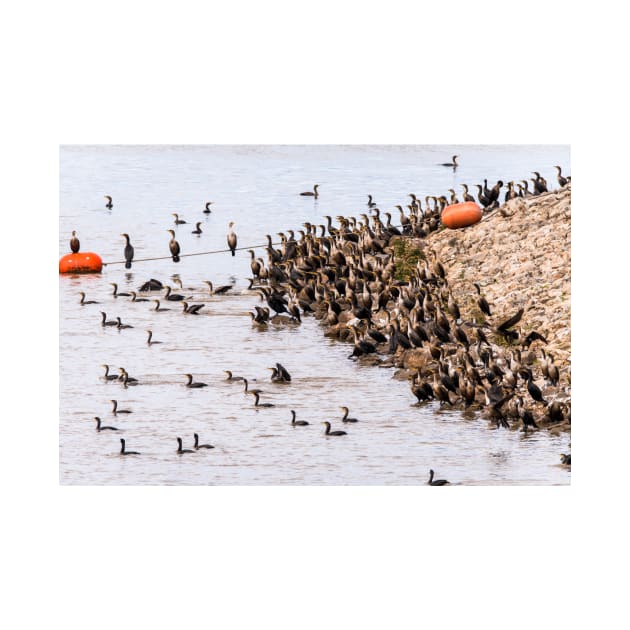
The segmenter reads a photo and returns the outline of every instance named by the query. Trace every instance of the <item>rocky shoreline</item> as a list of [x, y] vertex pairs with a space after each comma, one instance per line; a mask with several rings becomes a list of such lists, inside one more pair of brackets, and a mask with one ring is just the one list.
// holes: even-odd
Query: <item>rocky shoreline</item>
[[[571, 183], [561, 189], [532, 196], [515, 198], [484, 214], [481, 222], [467, 228], [452, 230], [441, 227], [421, 238], [412, 235], [392, 236], [383, 251], [373, 257], [385, 261], [385, 275], [402, 274], [401, 289], [418, 284], [414, 278], [424, 278], [418, 286], [433, 286], [435, 290], [424, 294], [436, 302], [438, 315], [423, 314], [419, 332], [429, 330], [429, 340], [406, 347], [414, 332], [405, 326], [415, 323], [414, 307], [395, 296], [379, 309], [373, 308], [373, 328], [406, 340], [392, 349], [391, 343], [369, 337], [356, 319], [356, 308], [344, 308], [332, 316], [329, 302], [319, 303], [313, 310], [325, 327], [326, 336], [355, 341], [355, 359], [365, 364], [396, 368], [394, 378], [409, 379], [412, 392], [421, 404], [435, 403], [480, 412], [490, 420], [492, 426], [528, 430], [545, 428], [551, 432], [570, 431], [571, 289], [571, 232], [570, 227]], [[450, 330], [436, 349], [430, 321], [443, 312], [447, 314], [445, 324]], [[475, 282], [491, 308], [491, 317], [481, 312]], [[356, 352], [357, 345], [365, 342], [374, 344], [376, 351]], [[504, 331], [496, 329], [516, 314], [519, 320]], [[466, 401], [463, 386], [472, 383], [474, 391]], [[451, 303], [457, 309], [455, 318], [449, 309]], [[349, 247], [345, 253], [351, 255], [355, 248]], [[557, 380], [552, 377], [556, 366], [558, 371]], [[328, 288], [335, 291], [332, 281]]]

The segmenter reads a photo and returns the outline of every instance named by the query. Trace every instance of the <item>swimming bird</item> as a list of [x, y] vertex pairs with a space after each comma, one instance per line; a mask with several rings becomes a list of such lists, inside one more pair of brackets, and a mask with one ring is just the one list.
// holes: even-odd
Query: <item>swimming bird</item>
[[130, 291], [131, 300], [129, 301], [134, 302], [147, 302], [150, 300], [147, 298], [139, 298], [137, 297], [137, 293], [134, 291]]
[[117, 380], [120, 377], [117, 375], [110, 375], [109, 372], [109, 366], [105, 364], [102, 364], [101, 367], [105, 368], [105, 373], [103, 377], [102, 377], [104, 380], [109, 381]]
[[203, 282], [208, 285], [210, 294], [215, 295], [221, 295], [227, 293], [235, 287], [232, 285], [221, 285], [215, 289], [211, 281], [204, 280]]
[[571, 454], [561, 454], [561, 462], [563, 465], [567, 465], [570, 466], [571, 464]]
[[205, 307], [205, 304], [193, 304], [189, 305], [187, 301], [182, 301], [181, 303], [183, 307], [183, 313], [195, 315], [198, 315], [200, 310]]
[[224, 372], [228, 375], [226, 379], [224, 380], [229, 381], [243, 381], [244, 379], [243, 377], [239, 376], [234, 376], [232, 372], [228, 370], [224, 370]]
[[202, 233], [202, 231], [200, 227], [201, 223], [202, 222], [198, 222], [197, 221], [195, 230], [192, 231], [192, 234], [196, 234], [198, 235]]
[[80, 305], [98, 304], [99, 302], [91, 300], [85, 300], [86, 294], [83, 292], [78, 292], [81, 296]]
[[292, 426], [306, 426], [310, 424], [306, 421], [300, 420], [296, 420], [296, 412], [293, 410], [291, 410], [292, 417], [292, 421], [291, 422]]
[[119, 330], [124, 329], [133, 328], [133, 326], [128, 324], [123, 324], [120, 317], [118, 317], [116, 318], [117, 322], [117, 327]]
[[213, 204], [213, 202], [212, 201], [205, 203], [205, 209], [202, 211], [206, 214], [210, 214], [211, 212], [211, 210], [209, 206]]
[[260, 395], [259, 397], [260, 390], [249, 390], [248, 394], [249, 393], [255, 396], [255, 404], [254, 402], [255, 407], [264, 407], [266, 408], [275, 407], [275, 405], [271, 403], [260, 403], [259, 401]]
[[450, 163], [443, 163], [441, 164], [442, 166], [453, 167], [454, 169], [457, 168], [458, 164], [457, 159], [459, 156], [455, 155], [452, 158], [452, 162]]
[[184, 375], [188, 378], [187, 379], [186, 387], [191, 388], [200, 388], [205, 387], [208, 385], [206, 383], [200, 382], [193, 382], [193, 378], [192, 374], [186, 374]]
[[102, 318], [101, 326], [115, 326], [119, 325], [117, 321], [110, 320], [106, 320], [106, 314], [105, 312], [101, 312]]
[[171, 253], [173, 262], [179, 262], [180, 260], [179, 254], [181, 250], [179, 244], [175, 238], [175, 232], [170, 229], [166, 231], [169, 232], [171, 236], [171, 240], [169, 242], [169, 249]]
[[70, 240], [70, 246], [72, 253], [78, 253], [80, 249], [80, 242], [76, 235], [76, 231], [72, 230], [72, 236]]
[[130, 293], [126, 292], [118, 292], [118, 285], [115, 283], [111, 282], [109, 283], [112, 287], [113, 285], [113, 290], [112, 295], [117, 298], [118, 297], [122, 296], [123, 297], [130, 297]]
[[125, 268], [130, 269], [132, 265], [131, 264], [133, 260], [134, 254], [134, 249], [130, 242], [130, 238], [128, 234], [123, 233], [121, 234], [126, 240], [126, 244], [124, 250], [125, 264]]
[[435, 486], [439, 486], [450, 485], [450, 482], [444, 479], [440, 479], [434, 480], [434, 472], [431, 468], [430, 471], [430, 475], [429, 480], [427, 483], [427, 485]]
[[93, 417], [96, 422], [96, 431], [98, 432], [106, 430], [111, 430], [115, 431], [119, 430], [115, 427], [111, 426], [102, 426], [100, 417]]
[[177, 437], [178, 447], [176, 452], [180, 455], [183, 454], [194, 453], [194, 451], [189, 449], [183, 449], [182, 446], [182, 439], [179, 437]]
[[291, 377], [288, 371], [280, 364], [276, 363], [276, 368], [267, 368], [274, 371], [270, 379], [274, 382], [291, 382]]
[[174, 223], [177, 225], [181, 224], [185, 224], [188, 222], [182, 219], [179, 219], [179, 215], [176, 213], [171, 213], [175, 218]]
[[108, 195], [104, 195], [104, 199], [105, 197], [108, 201], [108, 203], [104, 206], [109, 209], [113, 208], [112, 197]]
[[156, 307], [153, 309], [152, 310], [161, 312], [162, 311], [167, 311], [171, 310], [170, 308], [162, 307], [160, 305], [160, 301], [157, 299], [153, 299], [152, 301], [156, 303]]
[[326, 427], [324, 435], [329, 436], [339, 436], [346, 435], [348, 434], [344, 431], [339, 430], [331, 431], [331, 423], [327, 421], [321, 423]]
[[120, 441], [121, 442], [121, 446], [120, 455], [140, 455], [140, 453], [135, 451], [127, 451], [126, 448], [125, 443], [125, 439], [121, 438]]
[[237, 236], [232, 227], [236, 224], [234, 222], [230, 222], [228, 226], [229, 230], [227, 236], [227, 244], [231, 251], [232, 256], [235, 256], [235, 252], [237, 245]]
[[150, 347], [150, 345], [159, 344], [163, 342], [156, 340], [152, 340], [153, 332], [150, 330], [145, 331], [148, 333], [147, 343]]
[[140, 292], [147, 292], [159, 290], [163, 290], [163, 284], [158, 280], [154, 279], [150, 279], [150, 280], [143, 283], [139, 289]]
[[113, 406], [112, 413], [115, 415], [122, 413], [129, 414], [127, 413], [132, 413], [132, 411], [128, 409], [118, 409], [118, 404], [117, 400], [110, 400]]
[[317, 184], [313, 186], [313, 191], [308, 191], [300, 193], [300, 196], [313, 196], [314, 198], [318, 198], [318, 189], [319, 185]]
[[165, 295], [163, 296], [165, 300], [172, 301], [181, 301], [185, 299], [184, 295], [172, 293], [172, 288], [168, 285], [164, 286], [165, 291]]
[[368, 200], [367, 204], [369, 208], [377, 207], [375, 206], [377, 205], [372, 199], [372, 195], [368, 194]]
[[349, 422], [352, 423], [358, 422], [358, 419], [354, 418], [350, 418], [348, 417], [349, 413], [349, 411], [348, 407], [342, 406], [341, 405], [341, 410], [345, 412], [342, 418], [342, 422], [347, 423]]
[[209, 449], [213, 449], [214, 447], [213, 445], [207, 444], [199, 444], [199, 437], [197, 433], [194, 433], [194, 446], [195, 450], [201, 449], [202, 448]]

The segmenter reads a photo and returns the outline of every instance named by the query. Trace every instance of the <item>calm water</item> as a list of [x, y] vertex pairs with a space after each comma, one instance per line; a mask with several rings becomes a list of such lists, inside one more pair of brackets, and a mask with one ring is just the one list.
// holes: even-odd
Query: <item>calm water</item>
[[[360, 484], [423, 484], [432, 466], [439, 476], [461, 484], [569, 484], [571, 473], [558, 465], [560, 453], [569, 452], [569, 436], [550, 437], [545, 431], [526, 436], [514, 431], [488, 429], [487, 420], [440, 409], [434, 404], [417, 407], [407, 382], [395, 380], [391, 369], [359, 366], [347, 359], [352, 346], [325, 338], [316, 320], [306, 317], [302, 326], [272, 326], [264, 332], [252, 326], [248, 314], [260, 300], [246, 290], [250, 255], [243, 250], [234, 257], [223, 254], [135, 263], [129, 272], [120, 264], [109, 265], [98, 275], [60, 276], [60, 483], [65, 484]], [[443, 194], [462, 183], [530, 178], [532, 169], [540, 171], [555, 188], [555, 163], [571, 174], [569, 146], [395, 146], [137, 146], [61, 147], [59, 255], [67, 254], [70, 232], [77, 229], [82, 251], [96, 251], [106, 263], [123, 259], [123, 231], [130, 234], [136, 258], [168, 256], [168, 229], [174, 228], [183, 254], [226, 248], [227, 223], [234, 220], [240, 246], [265, 244], [265, 235], [300, 227], [304, 221], [324, 223], [323, 215], [356, 215], [365, 212], [368, 192], [385, 212], [409, 201], [407, 194]], [[152, 303], [131, 303], [128, 297], [113, 298], [109, 282], [117, 282], [120, 291], [135, 290], [151, 276], [173, 286], [172, 275], [178, 273], [192, 302], [208, 301], [198, 317], [182, 315], [180, 304], [161, 302], [172, 310], [154, 313]], [[274, 408], [256, 410], [240, 384], [224, 382], [225, 368], [248, 378]], [[124, 368], [142, 384], [127, 388], [102, 381], [103, 364]], [[177, 435], [191, 449], [194, 431], [217, 448], [180, 457], [175, 452]], [[294, 377], [290, 385], [271, 384], [267, 367], [280, 361]], [[209, 297], [203, 279], [218, 284], [236, 283], [233, 295]], [[135, 327], [125, 330], [101, 328], [99, 310]], [[323, 419], [348, 432], [343, 438], [323, 438]], [[349, 426], [341, 423], [340, 405], [347, 405], [360, 422]], [[210, 386], [193, 391], [184, 386], [186, 371]], [[119, 457], [119, 437], [142, 457]], [[121, 431], [96, 433], [94, 415]], [[312, 424], [306, 427], [290, 427], [290, 409]], [[150, 328], [163, 344], [147, 347], [145, 330]], [[134, 413], [112, 416], [110, 399]], [[440, 165], [459, 153], [457, 173]], [[310, 189], [320, 183], [319, 200], [297, 194]], [[79, 306], [79, 290], [101, 304]], [[172, 211], [189, 222], [175, 229]], [[214, 201], [211, 216], [202, 213], [206, 201]], [[201, 221], [202, 235], [191, 234], [195, 221]], [[112, 195], [114, 207], [106, 210], [104, 194]]]

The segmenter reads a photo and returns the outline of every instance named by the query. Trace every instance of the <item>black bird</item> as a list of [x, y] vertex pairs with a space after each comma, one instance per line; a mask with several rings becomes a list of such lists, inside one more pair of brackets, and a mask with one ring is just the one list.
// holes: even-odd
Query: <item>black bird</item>
[[174, 223], [177, 225], [182, 224], [186, 224], [187, 222], [187, 221], [179, 219], [179, 215], [176, 213], [171, 213], [175, 218]]
[[249, 393], [255, 396], [255, 407], [263, 407], [267, 408], [274, 407], [275, 405], [271, 403], [260, 403], [259, 400], [260, 396], [259, 395], [259, 391], [261, 390], [251, 390], [247, 393]]
[[192, 234], [196, 234], [198, 235], [202, 233], [202, 231], [200, 227], [201, 223], [202, 222], [198, 222], [197, 221], [195, 230], [192, 231]]
[[207, 202], [203, 211], [206, 215], [207, 214], [211, 213], [209, 206], [213, 204], [213, 202]]
[[185, 301], [181, 301], [183, 308], [183, 313], [195, 315], [198, 315], [200, 310], [205, 307], [205, 304], [194, 304], [190, 305]]
[[179, 243], [175, 239], [175, 232], [170, 229], [166, 231], [169, 232], [171, 236], [171, 240], [169, 242], [169, 249], [171, 253], [173, 262], [179, 262], [180, 260], [179, 253], [180, 255], [180, 247]]
[[561, 462], [563, 465], [567, 465], [570, 466], [571, 464], [571, 454], [561, 454]]
[[149, 346], [151, 345], [163, 343], [161, 341], [153, 340], [152, 339], [153, 334], [151, 330], [147, 330], [146, 332], [148, 333], [147, 343]]
[[194, 433], [194, 446], [195, 450], [197, 450], [201, 448], [210, 449], [214, 448], [214, 446], [209, 444], [199, 444], [199, 437], [197, 433]]
[[568, 179], [563, 176], [562, 175], [560, 166], [554, 166], [555, 169], [557, 169], [558, 173], [557, 177], [559, 185], [562, 187], [566, 185], [568, 183]]
[[372, 197], [373, 196], [368, 194], [368, 202], [367, 204], [369, 208], [377, 207], [376, 206], [377, 204], [373, 202]]
[[231, 381], [243, 381], [244, 379], [243, 377], [239, 376], [234, 376], [232, 372], [228, 370], [224, 370], [224, 372], [228, 375], [226, 379], [224, 380]]
[[118, 405], [117, 400], [110, 400], [113, 406], [112, 413], [115, 415], [123, 413], [128, 414], [128, 413], [132, 413], [132, 411], [128, 409], [118, 409]]
[[358, 422], [358, 419], [354, 418], [349, 418], [348, 415], [349, 415], [349, 411], [348, 407], [344, 406], [340, 407], [343, 412], [344, 410], [344, 414], [342, 418], [342, 422], [347, 423], [349, 422], [352, 423]]
[[227, 236], [227, 243], [230, 250], [232, 256], [235, 256], [235, 252], [237, 245], [237, 236], [232, 227], [236, 224], [234, 222], [230, 222], [228, 226], [229, 230]]
[[137, 293], [134, 291], [130, 291], [131, 301], [134, 302], [147, 302], [150, 300], [147, 298], [139, 298], [137, 297]]
[[108, 201], [108, 203], [104, 206], [109, 209], [113, 208], [112, 197], [108, 195], [104, 195], [104, 199], [105, 197]]
[[163, 290], [163, 284], [158, 280], [154, 279], [150, 279], [150, 280], [143, 283], [139, 289], [140, 292], [147, 292], [159, 290]]
[[452, 158], [452, 162], [450, 163], [443, 163], [441, 164], [442, 166], [453, 167], [454, 169], [458, 167], [457, 158], [460, 156], [454, 155]]
[[538, 339], [544, 343], [548, 343], [545, 337], [536, 331], [531, 331], [526, 337], [523, 342], [523, 346], [528, 349], [532, 342]]
[[500, 334], [507, 339], [512, 339], [518, 336], [515, 332], [509, 330], [520, 321], [524, 312], [524, 308], [520, 308], [518, 312], [515, 315], [501, 323], [497, 328], [496, 332]]
[[296, 420], [296, 412], [293, 410], [291, 410], [292, 417], [292, 421], [291, 422], [292, 426], [306, 426], [310, 424], [306, 421], [300, 420]]
[[80, 242], [78, 238], [76, 236], [76, 231], [72, 230], [72, 236], [70, 242], [70, 246], [72, 253], [78, 253], [80, 249]]
[[288, 371], [280, 364], [276, 362], [276, 367], [271, 369], [275, 369], [276, 371], [272, 376], [272, 381], [285, 382], [291, 382], [291, 377]]
[[115, 326], [119, 325], [117, 321], [110, 320], [106, 320], [106, 314], [105, 312], [101, 312], [102, 318], [101, 326]]
[[117, 322], [117, 327], [119, 330], [124, 329], [133, 328], [133, 326], [128, 324], [123, 324], [120, 317], [118, 317], [116, 318]]
[[185, 299], [184, 295], [172, 293], [172, 288], [168, 285], [167, 285], [163, 288], [165, 288], [165, 293], [164, 298], [168, 301], [182, 301]]
[[326, 427], [325, 431], [325, 435], [328, 436], [339, 436], [346, 435], [348, 434], [344, 431], [339, 430], [331, 431], [331, 426], [330, 422], [325, 421], [321, 423]]
[[200, 382], [193, 382], [193, 378], [192, 374], [186, 374], [184, 375], [188, 378], [187, 379], [186, 387], [191, 388], [200, 388], [205, 387], [208, 385], [206, 383]]
[[107, 430], [117, 431], [118, 429], [116, 427], [110, 426], [102, 426], [101, 423], [101, 419], [98, 417], [93, 417], [96, 422], [96, 431], [98, 432], [102, 431]]
[[160, 301], [156, 299], [152, 300], [152, 301], [156, 303], [156, 307], [153, 309], [152, 310], [160, 312], [163, 311], [167, 311], [171, 310], [170, 308], [162, 307], [160, 305]]
[[118, 297], [130, 297], [131, 295], [130, 293], [126, 292], [118, 292], [118, 285], [115, 283], [111, 282], [109, 283], [112, 287], [113, 285], [113, 290], [112, 295], [117, 298]]
[[434, 480], [434, 472], [431, 468], [430, 471], [430, 475], [429, 480], [426, 485], [435, 486], [439, 486], [450, 485], [450, 482], [444, 479], [440, 479]]
[[120, 455], [140, 455], [140, 453], [135, 451], [127, 451], [125, 448], [125, 440], [122, 438], [120, 439], [121, 445]]
[[125, 264], [125, 268], [130, 269], [132, 265], [131, 264], [133, 260], [134, 254], [134, 249], [130, 242], [130, 238], [128, 234], [124, 233], [120, 235], [126, 239], [126, 244], [124, 250]]
[[533, 376], [531, 370], [526, 370], [527, 376], [527, 389], [530, 395], [534, 401], [541, 402], [546, 405], [549, 403], [544, 399], [542, 392], [538, 386], [533, 382]]
[[318, 190], [317, 190], [319, 186], [317, 183], [316, 185], [314, 185], [313, 191], [308, 191], [300, 193], [301, 196], [313, 196], [314, 198], [318, 198]]
[[80, 303], [81, 305], [98, 304], [99, 302], [91, 300], [85, 300], [86, 295], [84, 292], [80, 292], [81, 298]]
[[109, 372], [109, 366], [103, 363], [102, 367], [105, 368], [105, 373], [103, 377], [104, 380], [109, 381], [117, 380], [120, 377], [117, 375], [110, 375]]
[[478, 294], [477, 304], [482, 312], [488, 316], [492, 316], [489, 304], [486, 299], [481, 293], [480, 285], [477, 283], [473, 283], [476, 289]]
[[176, 453], [182, 455], [180, 454], [185, 454], [194, 453], [194, 451], [189, 449], [183, 449], [182, 446], [182, 439], [179, 437], [177, 437], [178, 447]]

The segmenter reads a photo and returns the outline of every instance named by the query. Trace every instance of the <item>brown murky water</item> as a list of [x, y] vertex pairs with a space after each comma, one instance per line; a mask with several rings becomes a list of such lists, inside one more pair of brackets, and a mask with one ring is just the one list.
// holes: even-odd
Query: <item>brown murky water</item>
[[[544, 432], [526, 435], [513, 431], [490, 429], [485, 419], [439, 409], [436, 404], [417, 406], [407, 383], [392, 379], [393, 370], [360, 366], [347, 358], [352, 347], [325, 338], [316, 319], [305, 317], [302, 325], [271, 325], [265, 332], [253, 327], [248, 314], [260, 298], [247, 290], [250, 256], [243, 250], [234, 257], [224, 254], [135, 263], [130, 271], [114, 263], [97, 275], [60, 276], [60, 483], [65, 484], [299, 484], [414, 485], [426, 482], [429, 467], [456, 484], [570, 484], [570, 472], [559, 465], [560, 453], [569, 452], [569, 435], [553, 437]], [[125, 232], [129, 233], [138, 259], [168, 255], [168, 229], [175, 228], [184, 254], [224, 248], [228, 221], [235, 221], [240, 246], [265, 244], [264, 235], [300, 226], [305, 221], [321, 223], [324, 215], [365, 213], [368, 192], [385, 212], [406, 201], [405, 195], [442, 193], [462, 183], [526, 178], [536, 169], [551, 181], [554, 163], [570, 174], [568, 146], [430, 147], [244, 147], [193, 147], [62, 147], [61, 152], [59, 255], [67, 253], [70, 231], [76, 229], [84, 251], [96, 251], [106, 261], [121, 261]], [[184, 315], [180, 304], [161, 302], [169, 311], [156, 313], [152, 303], [132, 303], [128, 297], [113, 298], [110, 282], [117, 282], [120, 291], [135, 290], [152, 276], [175, 287], [172, 274], [178, 274], [191, 301], [206, 303], [199, 316]], [[247, 378], [274, 407], [256, 409], [240, 383], [225, 382], [225, 369]], [[126, 389], [118, 382], [104, 382], [102, 364], [125, 368], [140, 384]], [[216, 448], [177, 456], [177, 436], [191, 449], [194, 432]], [[272, 384], [266, 368], [280, 361], [294, 377], [289, 385]], [[133, 326], [125, 331], [100, 326], [100, 310]], [[218, 285], [235, 283], [230, 295], [210, 297], [203, 279]], [[326, 439], [321, 422], [327, 419], [349, 435]], [[459, 152], [461, 165], [456, 173], [437, 164]], [[140, 457], [119, 457], [119, 437], [125, 437], [128, 449], [142, 452]], [[342, 426], [340, 406], [347, 405], [359, 422]], [[185, 388], [187, 371], [209, 386], [197, 390]], [[120, 431], [96, 433], [94, 415]], [[298, 196], [319, 182], [321, 198], [315, 200]], [[133, 413], [113, 416], [111, 398]], [[290, 409], [310, 426], [292, 428]], [[79, 290], [100, 304], [79, 306]], [[177, 212], [189, 223], [174, 227], [171, 212]], [[147, 328], [161, 344], [147, 347]], [[105, 209], [104, 193], [114, 196], [113, 209]], [[215, 201], [210, 216], [202, 213], [206, 201]], [[191, 234], [196, 221], [201, 221], [202, 235]]]

